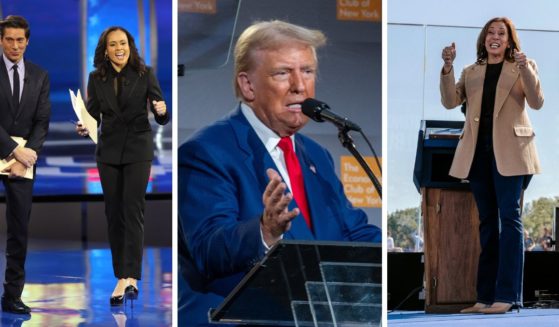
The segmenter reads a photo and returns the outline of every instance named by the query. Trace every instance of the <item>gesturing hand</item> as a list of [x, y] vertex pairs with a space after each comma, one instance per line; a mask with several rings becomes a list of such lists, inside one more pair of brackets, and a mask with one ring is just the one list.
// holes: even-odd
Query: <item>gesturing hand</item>
[[527, 63], [527, 59], [526, 55], [522, 52], [514, 50], [513, 50], [514, 51], [513, 53], [517, 67], [520, 69], [524, 69], [526, 67]]
[[76, 125], [75, 129], [78, 134], [79, 135], [85, 137], [89, 135], [89, 132], [87, 128], [79, 121], [76, 124]]
[[263, 194], [262, 198], [264, 206], [264, 212], [261, 221], [261, 228], [264, 240], [269, 247], [280, 240], [282, 234], [289, 230], [291, 226], [291, 222], [300, 212], [298, 208], [296, 208], [290, 211], [288, 209], [289, 204], [293, 198], [291, 193], [284, 194], [288, 186], [283, 182], [281, 177], [278, 172], [273, 169], [268, 169], [266, 172], [270, 181], [269, 182]]
[[445, 47], [442, 51], [442, 58], [444, 62], [444, 67], [443, 65], [444, 73], [447, 74], [452, 68], [453, 62], [456, 57], [456, 49], [454, 41], [450, 46]]
[[161, 116], [165, 115], [166, 111], [166, 105], [164, 101], [157, 101], [153, 100], [152, 103], [156, 112], [157, 116]]

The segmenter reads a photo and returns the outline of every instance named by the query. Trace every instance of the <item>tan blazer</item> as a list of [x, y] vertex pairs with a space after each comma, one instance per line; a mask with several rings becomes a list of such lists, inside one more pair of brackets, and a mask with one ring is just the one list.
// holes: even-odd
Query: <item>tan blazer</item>
[[[498, 172], [504, 176], [514, 176], [540, 173], [540, 165], [534, 140], [535, 135], [525, 108], [525, 101], [532, 109], [540, 109], [544, 103], [544, 98], [537, 72], [537, 65], [533, 60], [529, 60], [525, 69], [518, 69], [515, 63], [511, 63], [505, 60], [502, 69], [497, 86], [493, 119], [493, 146]], [[467, 178], [473, 159], [478, 135], [484, 79], [487, 65], [475, 63], [463, 69], [459, 82], [455, 84], [454, 69], [446, 75], [441, 74], [440, 85], [441, 98], [443, 106], [448, 109], [454, 108], [466, 101], [467, 107], [464, 129], [457, 147], [449, 175], [463, 179]]]

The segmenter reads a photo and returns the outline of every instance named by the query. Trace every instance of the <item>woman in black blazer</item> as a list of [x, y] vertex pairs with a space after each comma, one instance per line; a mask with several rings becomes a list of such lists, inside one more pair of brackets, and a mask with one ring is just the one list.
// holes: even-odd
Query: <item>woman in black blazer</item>
[[[125, 299], [136, 299], [138, 294], [137, 280], [141, 279], [141, 272], [143, 248], [143, 217], [145, 202], [145, 194], [154, 155], [153, 137], [147, 109], [148, 102], [157, 123], [163, 125], [170, 121], [159, 84], [151, 68], [146, 66], [139, 55], [132, 35], [122, 27], [110, 27], [101, 34], [95, 51], [94, 62], [95, 70], [89, 74], [87, 110], [100, 124], [100, 132], [96, 149], [96, 159], [103, 191], [114, 273], [118, 280], [110, 299], [110, 305], [122, 305]], [[83, 136], [88, 134], [88, 130], [79, 123], [77, 127], [78, 133]]]

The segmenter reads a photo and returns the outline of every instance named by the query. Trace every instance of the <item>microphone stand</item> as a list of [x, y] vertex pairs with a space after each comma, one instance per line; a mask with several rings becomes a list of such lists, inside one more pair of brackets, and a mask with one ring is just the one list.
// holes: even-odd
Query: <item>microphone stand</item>
[[382, 199], [382, 188], [378, 180], [362, 156], [356, 148], [350, 135], [348, 133], [350, 129], [345, 126], [338, 126], [339, 133], [338, 134], [338, 138], [343, 146], [354, 156], [366, 173], [373, 184], [378, 193], [380, 198]]

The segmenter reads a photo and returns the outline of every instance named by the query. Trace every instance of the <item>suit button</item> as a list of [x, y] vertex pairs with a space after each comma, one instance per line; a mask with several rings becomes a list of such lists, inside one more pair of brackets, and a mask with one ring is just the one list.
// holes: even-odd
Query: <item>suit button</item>
[[479, 117], [475, 117], [474, 120], [475, 122], [479, 122], [480, 118], [479, 120]]

